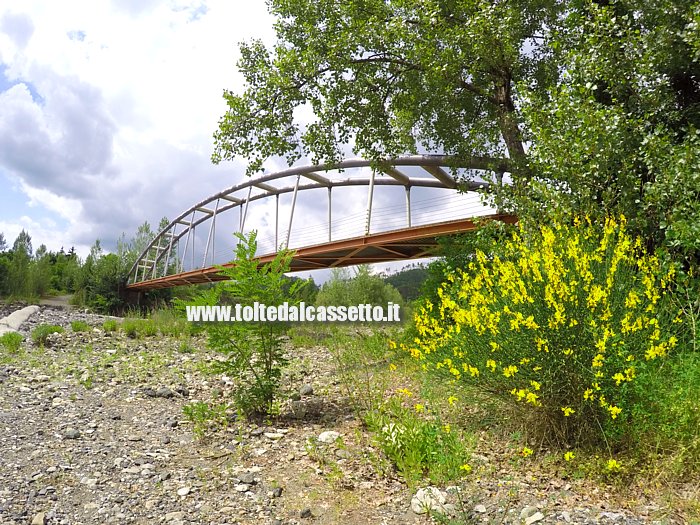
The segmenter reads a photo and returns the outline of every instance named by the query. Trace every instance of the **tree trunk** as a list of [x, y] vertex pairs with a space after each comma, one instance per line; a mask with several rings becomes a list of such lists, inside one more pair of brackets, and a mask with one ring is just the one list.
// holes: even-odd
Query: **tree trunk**
[[524, 147], [521, 132], [519, 128], [511, 92], [511, 78], [508, 76], [498, 78], [495, 83], [495, 97], [497, 104], [497, 118], [502, 137], [506, 145], [512, 164], [512, 174], [516, 183], [524, 181], [518, 179], [529, 179], [529, 174], [527, 163], [527, 157]]

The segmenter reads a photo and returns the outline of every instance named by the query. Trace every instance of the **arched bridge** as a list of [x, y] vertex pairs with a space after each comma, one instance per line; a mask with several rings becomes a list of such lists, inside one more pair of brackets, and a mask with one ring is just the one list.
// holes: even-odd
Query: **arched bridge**
[[[299, 271], [429, 257], [435, 252], [438, 237], [476, 229], [476, 217], [494, 219], [512, 223], [518, 220], [514, 216], [501, 214], [480, 204], [476, 191], [488, 188], [488, 183], [481, 181], [458, 181], [451, 173], [463, 174], [468, 170], [491, 170], [501, 174], [506, 170], [506, 164], [494, 166], [492, 159], [476, 158], [456, 169], [454, 158], [440, 155], [418, 155], [395, 158], [377, 164], [363, 159], [350, 159], [337, 164], [295, 167], [250, 179], [210, 196], [182, 213], [161, 230], [140, 255], [130, 270], [127, 288], [138, 291], [223, 280], [216, 265], [226, 266], [231, 258], [231, 246], [226, 243], [225, 249], [217, 251], [217, 231], [245, 231], [247, 221], [251, 222], [252, 208], [264, 203], [263, 223], [268, 222], [268, 237], [258, 236], [259, 252], [258, 259], [263, 263], [273, 259], [278, 248], [284, 246], [296, 250], [290, 270]], [[317, 211], [319, 200], [325, 209], [321, 221], [298, 216], [298, 199], [301, 194], [311, 194]], [[394, 187], [404, 192], [402, 205], [377, 206], [375, 192], [377, 187]], [[343, 218], [334, 217], [334, 206], [356, 212]], [[280, 199], [283, 195], [288, 202], [283, 203], [284, 227], [280, 230]], [[422, 201], [412, 200], [412, 193], [431, 194]], [[366, 189], [366, 199], [357, 200], [357, 187]]]

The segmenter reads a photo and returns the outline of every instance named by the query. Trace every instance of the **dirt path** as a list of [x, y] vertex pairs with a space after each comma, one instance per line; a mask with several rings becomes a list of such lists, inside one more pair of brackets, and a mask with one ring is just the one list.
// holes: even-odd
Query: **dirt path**
[[75, 308], [69, 303], [74, 295], [70, 294], [68, 295], [63, 295], [52, 297], [42, 298], [39, 302], [40, 305], [48, 306], [61, 307], [69, 309]]

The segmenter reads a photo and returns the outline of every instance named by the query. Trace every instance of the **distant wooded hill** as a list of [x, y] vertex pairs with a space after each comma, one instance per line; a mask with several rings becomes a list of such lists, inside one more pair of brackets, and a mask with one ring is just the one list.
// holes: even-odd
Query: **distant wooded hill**
[[428, 270], [423, 267], [418, 267], [401, 270], [400, 272], [385, 277], [384, 281], [397, 289], [405, 301], [412, 301], [419, 297], [421, 288], [428, 276]]

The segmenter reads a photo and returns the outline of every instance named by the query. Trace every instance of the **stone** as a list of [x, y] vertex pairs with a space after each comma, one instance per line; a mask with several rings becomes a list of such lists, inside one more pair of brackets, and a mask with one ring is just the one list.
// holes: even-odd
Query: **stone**
[[184, 512], [182, 511], [178, 511], [174, 512], [170, 512], [165, 514], [165, 521], [168, 522], [185, 519], [184, 518]]
[[168, 399], [174, 397], [175, 393], [169, 388], [165, 387], [159, 387], [156, 391], [156, 395], [157, 397], [164, 398]]
[[31, 525], [45, 525], [46, 523], [46, 516], [44, 512], [40, 512], [34, 516], [31, 522]]
[[182, 497], [186, 496], [190, 493], [191, 489], [190, 487], [182, 487], [177, 490], [177, 494]]
[[304, 508], [300, 513], [300, 517], [306, 519], [304, 518], [308, 518], [312, 517], [312, 512], [310, 508]]
[[538, 511], [533, 514], [525, 520], [525, 525], [531, 525], [544, 519], [544, 514]]
[[340, 459], [348, 459], [350, 458], [352, 454], [348, 450], [343, 448], [340, 448], [335, 451], [335, 456]]
[[254, 473], [250, 472], [247, 472], [240, 475], [240, 482], [245, 484], [252, 485], [256, 484], [256, 479], [255, 481]]
[[264, 436], [271, 440], [275, 441], [280, 439], [285, 436], [281, 433], [275, 432], [267, 432], [263, 434], [265, 435]]
[[336, 431], [323, 431], [318, 437], [318, 441], [322, 443], [329, 444], [333, 443], [340, 437], [340, 433]]
[[188, 388], [183, 385], [181, 385], [175, 388], [175, 392], [181, 396], [186, 398], [189, 397], [189, 392]]
[[599, 521], [602, 518], [615, 522], [624, 520], [624, 515], [620, 513], [612, 512], [601, 512], [598, 516]]
[[428, 487], [419, 489], [413, 497], [411, 501], [411, 510], [417, 514], [425, 514], [429, 512], [435, 512], [444, 514], [446, 510], [444, 506], [446, 499], [444, 494], [438, 489], [430, 486]]
[[80, 438], [81, 434], [80, 431], [74, 428], [69, 428], [64, 431], [63, 435], [64, 439], [76, 439]]
[[525, 520], [532, 516], [533, 515], [538, 512], [537, 508], [533, 506], [527, 506], [522, 509], [520, 513], [520, 518], [521, 520]]
[[234, 486], [234, 490], [241, 493], [246, 492], [250, 490], [250, 486], [244, 483], [240, 483]]
[[304, 384], [301, 388], [299, 392], [301, 397], [305, 396], [309, 396], [313, 395], [314, 391], [313, 386], [309, 384]]
[[282, 487], [275, 487], [272, 492], [272, 496], [275, 498], [278, 498], [282, 496], [283, 491]]
[[474, 507], [474, 512], [482, 514], [487, 512], [487, 510], [485, 506], [483, 504], [479, 504]]

